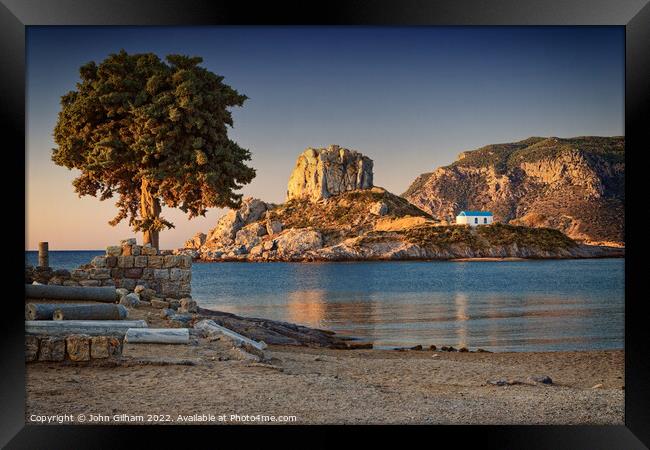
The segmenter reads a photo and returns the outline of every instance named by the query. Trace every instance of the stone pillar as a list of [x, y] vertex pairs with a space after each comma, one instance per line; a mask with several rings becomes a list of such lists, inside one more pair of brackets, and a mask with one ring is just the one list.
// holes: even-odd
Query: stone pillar
[[39, 242], [38, 247], [38, 266], [41, 267], [49, 267], [49, 247], [48, 242]]

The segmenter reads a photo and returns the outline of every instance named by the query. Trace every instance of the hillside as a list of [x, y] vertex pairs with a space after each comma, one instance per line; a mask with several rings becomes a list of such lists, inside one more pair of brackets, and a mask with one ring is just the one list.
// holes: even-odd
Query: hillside
[[423, 210], [446, 221], [453, 222], [457, 213], [464, 209], [493, 211], [496, 220], [505, 223], [557, 229], [574, 239], [587, 242], [624, 242], [624, 180], [625, 170], [624, 137], [577, 137], [568, 139], [532, 137], [519, 142], [489, 145], [473, 151], [462, 152], [455, 163], [418, 176], [402, 196]]

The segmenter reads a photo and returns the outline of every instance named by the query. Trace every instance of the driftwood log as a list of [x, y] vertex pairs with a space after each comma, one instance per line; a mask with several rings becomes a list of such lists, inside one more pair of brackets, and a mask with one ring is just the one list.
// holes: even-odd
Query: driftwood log
[[53, 320], [122, 320], [126, 319], [128, 315], [128, 311], [126, 307], [120, 304], [89, 304], [85, 305], [62, 305], [53, 312]]
[[131, 328], [127, 330], [125, 337], [125, 343], [138, 343], [161, 344], [189, 344], [189, 330], [186, 328]]
[[215, 311], [199, 307], [197, 313], [201, 318], [213, 320], [217, 324], [255, 341], [262, 341], [267, 344], [280, 345], [299, 345], [316, 347], [339, 348], [346, 349], [352, 347], [347, 343], [348, 339], [337, 336], [332, 331], [316, 329], [290, 323], [265, 319], [243, 317], [230, 313]]
[[51, 303], [29, 303], [25, 305], [25, 320], [121, 320], [126, 319], [128, 315], [128, 311], [123, 305], [111, 304], [73, 304]]
[[25, 296], [29, 299], [46, 299], [59, 300], [82, 301], [91, 301], [107, 303], [114, 303], [118, 301], [116, 291], [114, 287], [93, 287], [71, 286], [47, 285], [33, 285], [25, 284]]
[[27, 334], [45, 334], [49, 335], [70, 334], [105, 335], [115, 335], [124, 336], [129, 328], [147, 328], [147, 323], [143, 320], [71, 320], [55, 321], [38, 320], [34, 321], [25, 321], [25, 330]]

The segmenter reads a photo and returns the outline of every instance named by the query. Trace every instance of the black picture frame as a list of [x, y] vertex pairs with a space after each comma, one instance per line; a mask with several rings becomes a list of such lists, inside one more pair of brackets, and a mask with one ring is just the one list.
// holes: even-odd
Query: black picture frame
[[[644, 262], [642, 258], [644, 235], [642, 220], [644, 201], [642, 180], [643, 153], [649, 149], [650, 85], [650, 6], [647, 0], [543, 0], [404, 0], [400, 1], [368, 0], [329, 1], [316, 4], [309, 2], [260, 3], [195, 0], [0, 0], [0, 97], [5, 161], [4, 196], [6, 207], [12, 209], [10, 225], [16, 228], [14, 236], [24, 234], [24, 193], [17, 185], [25, 186], [25, 160], [20, 148], [25, 148], [25, 26], [36, 25], [394, 25], [438, 26], [473, 25], [511, 25], [624, 26], [626, 36], [626, 89], [625, 94], [626, 202], [637, 206], [626, 209], [625, 332], [625, 426], [482, 426], [416, 427], [424, 439], [439, 443], [449, 439], [457, 446], [476, 438], [483, 448], [506, 448], [635, 449], [650, 446], [650, 361], [646, 351], [650, 338], [643, 286]], [[24, 256], [24, 246], [15, 238], [5, 244], [12, 254], [5, 274], [15, 292], [4, 299], [5, 324], [2, 328], [2, 376], [0, 406], [0, 444], [9, 448], [113, 448], [135, 442], [135, 433], [146, 431], [163, 437], [169, 445], [175, 440], [186, 444], [190, 432], [193, 439], [223, 437], [224, 429], [211, 427], [37, 426], [25, 424], [25, 385], [23, 304], [17, 300], [23, 293], [23, 267], [16, 261]], [[338, 434], [315, 426], [309, 430], [320, 433], [319, 443], [337, 444]], [[235, 427], [248, 433], [264, 433], [259, 428]], [[397, 428], [371, 428], [375, 435]]]

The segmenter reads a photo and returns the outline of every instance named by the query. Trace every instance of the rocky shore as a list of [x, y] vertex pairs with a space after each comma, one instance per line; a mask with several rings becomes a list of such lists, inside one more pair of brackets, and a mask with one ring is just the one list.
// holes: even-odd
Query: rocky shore
[[255, 198], [246, 198], [240, 209], [231, 211], [219, 220], [216, 227], [207, 234], [199, 233], [186, 243], [184, 248], [175, 250], [176, 254], [187, 255], [198, 261], [245, 261], [252, 262], [299, 261], [436, 260], [447, 260], [493, 258], [548, 259], [624, 257], [626, 248], [620, 246], [586, 245], [572, 240], [557, 230], [501, 224], [472, 228], [465, 225], [452, 225], [436, 220], [403, 199], [377, 187], [366, 190], [353, 190], [315, 203], [305, 200], [293, 200], [281, 205], [272, 205]]

